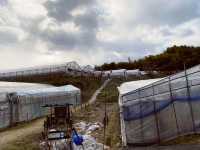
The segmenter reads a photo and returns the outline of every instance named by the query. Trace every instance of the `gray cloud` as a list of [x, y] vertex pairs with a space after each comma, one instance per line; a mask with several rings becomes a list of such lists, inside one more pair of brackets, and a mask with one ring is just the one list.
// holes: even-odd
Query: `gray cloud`
[[194, 0], [184, 0], [186, 1], [180, 0], [175, 0], [171, 1], [167, 0], [151, 0], [143, 2], [143, 3], [139, 0], [135, 0], [134, 2], [133, 0], [133, 5], [136, 4], [136, 6], [140, 9], [137, 9], [137, 13], [134, 20], [133, 20], [135, 25], [136, 22], [137, 24], [140, 23], [156, 25], [166, 25], [173, 26], [181, 24], [185, 22], [199, 17], [200, 15], [199, 11], [200, 1]]
[[103, 44], [103, 49], [108, 49], [108, 50], [121, 53], [127, 58], [130, 56], [137, 58], [141, 57], [147, 54], [154, 53], [158, 53], [155, 51], [155, 47], [159, 46], [158, 45], [150, 43], [146, 43], [144, 42], [140, 39], [136, 39], [134, 40], [128, 40], [109, 42], [101, 43], [102, 46]]
[[98, 28], [98, 20], [99, 22], [98, 13], [97, 15], [96, 11], [92, 10], [90, 10], [83, 15], [78, 15], [78, 16], [74, 18], [74, 21], [76, 25], [81, 27], [81, 29], [86, 30], [84, 29], [90, 30], [90, 31]]
[[7, 4], [7, 0], [1, 0], [0, 3], [0, 8], [2, 6], [6, 6]]
[[1, 35], [0, 39], [0, 43], [8, 44], [11, 43], [18, 41], [17, 40], [16, 34], [15, 36], [13, 33], [8, 33], [4, 31], [0, 31], [0, 35]]
[[48, 29], [46, 29], [42, 31], [40, 29], [36, 29], [38, 30], [38, 32], [36, 36], [43, 41], [45, 41], [47, 44], [48, 42], [49, 50], [62, 50], [69, 51], [74, 50], [83, 51], [87, 51], [87, 49], [93, 47], [97, 42], [96, 35], [96, 31], [87, 29], [89, 28], [84, 28], [84, 29], [77, 32], [67, 31], [63, 29], [54, 30]]
[[5, 45], [17, 43], [19, 41], [18, 36], [18, 34], [22, 33], [21, 32], [15, 29], [7, 27], [0, 27], [0, 43], [3, 43]]
[[[76, 49], [83, 49], [91, 47], [96, 43], [96, 32], [98, 28], [98, 19], [99, 15], [96, 10], [95, 6], [97, 1], [93, 0], [58, 0], [56, 1], [47, 1], [44, 5], [46, 8], [48, 12], [48, 17], [56, 19], [55, 23], [59, 26], [60, 26], [65, 23], [68, 22], [74, 23], [76, 27], [77, 27], [81, 30], [78, 32], [74, 33], [70, 31], [60, 29], [55, 31], [50, 31], [52, 30], [47, 29], [43, 32], [40, 34], [40, 38], [42, 38], [50, 44], [50, 48], [51, 50], [56, 49], [61, 49], [70, 50], [75, 48]], [[86, 11], [81, 14], [78, 14], [74, 16], [72, 15], [72, 11], [77, 10], [75, 9], [84, 10]]]
[[51, 17], [55, 18], [56, 20], [61, 22], [69, 20], [73, 18], [72, 14], [71, 13], [74, 9], [84, 7], [90, 7], [90, 5], [91, 5], [96, 1], [90, 0], [58, 0], [56, 1], [47, 1], [44, 5], [47, 9], [48, 11], [48, 15]]
[[[11, 55], [17, 54], [17, 50], [22, 50], [22, 53], [31, 53], [35, 60], [45, 60], [45, 59], [54, 61], [56, 57], [57, 60], [67, 61], [63, 58], [70, 57], [79, 61], [79, 63], [85, 62], [90, 63], [102, 63], [108, 61], [120, 61], [127, 60], [127, 57], [138, 58], [146, 55], [159, 53], [167, 47], [173, 44], [189, 44], [200, 45], [199, 41], [200, 31], [199, 27], [200, 23], [200, 2], [196, 0], [175, 0], [171, 1], [167, 0], [148, 0], [144, 2], [140, 0], [113, 0], [44, 0], [43, 2], [30, 0], [30, 5], [31, 11], [22, 9], [30, 7], [24, 7], [24, 2], [5, 0], [0, 2], [0, 27], [0, 45], [1, 49], [9, 50]], [[9, 52], [5, 51], [5, 55], [8, 56]], [[85, 61], [87, 56], [91, 57]], [[16, 64], [18, 61], [16, 57]], [[65, 53], [66, 57], [63, 57]]]
[[180, 33], [180, 36], [185, 37], [190, 36], [194, 34], [194, 31], [190, 30], [192, 29], [189, 29], [185, 30]]
[[195, 32], [190, 29], [183, 29], [177, 33], [176, 32], [175, 34], [176, 30], [174, 31], [173, 29], [173, 31], [169, 28], [164, 28], [160, 30], [161, 34], [165, 37], [167, 37], [172, 36], [177, 34], [182, 37], [191, 36], [189, 35], [195, 34], [193, 33]]
[[57, 48], [64, 49], [68, 50], [66, 49], [71, 49], [75, 48], [78, 39], [77, 38], [78, 36], [72, 33], [72, 34], [66, 32], [61, 30], [57, 31], [46, 31], [42, 33], [41, 34], [40, 38], [43, 40], [44, 40], [49, 43], [49, 47], [52, 51], [53, 50]]

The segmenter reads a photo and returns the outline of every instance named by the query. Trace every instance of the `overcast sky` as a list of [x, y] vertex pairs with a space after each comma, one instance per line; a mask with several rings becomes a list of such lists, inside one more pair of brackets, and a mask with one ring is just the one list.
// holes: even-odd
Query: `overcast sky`
[[174, 45], [189, 45], [200, 46], [200, 0], [121, 0], [0, 0], [0, 69], [6, 69], [42, 65], [67, 62], [75, 60], [82, 65], [90, 64], [94, 65], [114, 61], [126, 61], [129, 56], [133, 59], [140, 58], [147, 55], [160, 53], [168, 47]]

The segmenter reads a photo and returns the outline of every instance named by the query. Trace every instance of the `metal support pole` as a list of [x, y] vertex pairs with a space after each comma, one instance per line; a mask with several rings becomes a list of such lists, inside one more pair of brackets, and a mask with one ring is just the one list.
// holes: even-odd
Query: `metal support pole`
[[180, 133], [180, 130], [179, 125], [177, 119], [176, 111], [174, 101], [172, 91], [171, 82], [170, 75], [169, 78], [169, 85], [170, 99], [172, 104], [174, 116], [175, 116], [176, 125], [177, 131], [177, 135], [181, 134]]
[[155, 94], [154, 85], [155, 84], [152, 84], [153, 94], [153, 101], [154, 109], [154, 113], [156, 125], [157, 134], [158, 142], [159, 144], [161, 140], [160, 136], [159, 125], [158, 118], [156, 110]]
[[139, 100], [140, 110], [140, 120], [141, 130], [140, 128], [141, 132], [141, 136], [143, 139], [144, 141], [144, 138], [143, 127], [144, 129], [143, 124], [143, 117], [142, 106], [141, 97], [140, 88], [138, 92], [139, 96]]
[[195, 134], [196, 132], [196, 131], [194, 119], [193, 107], [192, 106], [191, 99], [190, 90], [188, 78], [185, 65], [184, 63], [184, 69], [186, 81], [187, 93], [188, 99], [188, 103], [190, 107], [190, 111], [192, 119], [193, 126], [193, 130]]

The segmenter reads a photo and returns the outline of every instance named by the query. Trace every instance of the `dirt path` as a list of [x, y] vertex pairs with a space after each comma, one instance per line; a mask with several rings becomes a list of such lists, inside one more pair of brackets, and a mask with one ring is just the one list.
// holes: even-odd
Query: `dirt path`
[[101, 92], [107, 85], [110, 81], [112, 79], [108, 79], [104, 81], [104, 82], [99, 89], [97, 89], [90, 99], [89, 99], [87, 103], [83, 103], [83, 104], [78, 106], [73, 109], [72, 108], [72, 112], [75, 112], [82, 109], [82, 107], [84, 107], [88, 106], [92, 104], [96, 101], [97, 97]]
[[98, 95], [106, 86], [109, 82], [111, 80], [109, 79], [105, 80], [105, 81], [101, 87], [97, 90], [96, 91], [88, 102], [90, 104], [91, 104], [95, 102]]
[[43, 127], [43, 123], [44, 119], [38, 119], [32, 122], [28, 123], [27, 123], [23, 125], [20, 125], [16, 127], [6, 130], [7, 131], [0, 132], [0, 149], [6, 148], [5, 147], [5, 146], [13, 141], [15, 141], [19, 139], [19, 138], [26, 137], [28, 135], [41, 132]]

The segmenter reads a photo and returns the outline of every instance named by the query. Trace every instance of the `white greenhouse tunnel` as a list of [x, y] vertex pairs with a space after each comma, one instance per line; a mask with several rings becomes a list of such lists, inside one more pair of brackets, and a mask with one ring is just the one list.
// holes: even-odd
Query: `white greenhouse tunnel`
[[200, 74], [200, 65], [197, 66], [173, 75], [160, 79], [156, 79], [142, 80], [124, 83], [119, 87], [118, 86], [119, 94], [120, 117], [121, 123], [121, 130], [123, 145], [131, 144], [134, 145], [143, 145], [156, 144], [161, 142], [159, 141], [166, 141], [183, 135], [200, 133], [200, 122], [199, 124], [200, 116], [200, 92], [200, 82], [199, 78]]
[[77, 105], [81, 104], [81, 92], [79, 88], [75, 87], [72, 85], [68, 85], [57, 87], [49, 85], [43, 84], [24, 83], [8, 82], [0, 82], [0, 91], [1, 89], [0, 98], [0, 128], [4, 128], [12, 125], [13, 124], [20, 122], [32, 120], [43, 116], [47, 114], [48, 112], [48, 108], [44, 108], [43, 106], [48, 105], [55, 105], [53, 104], [62, 105], [69, 104], [73, 105]]

